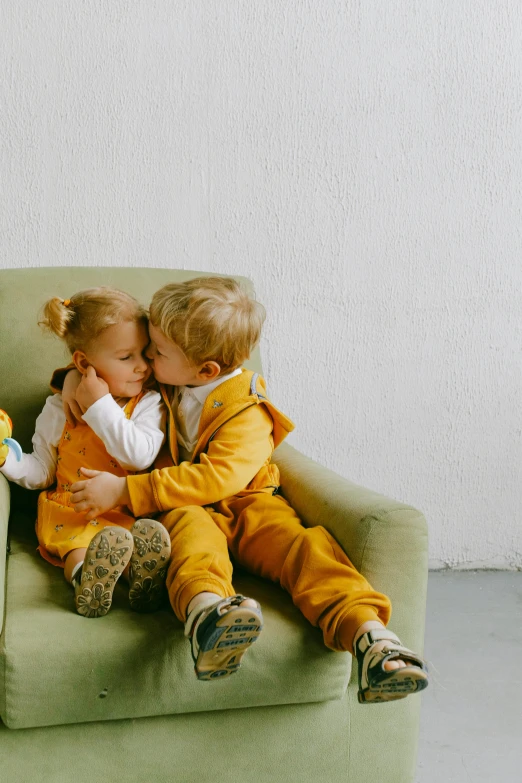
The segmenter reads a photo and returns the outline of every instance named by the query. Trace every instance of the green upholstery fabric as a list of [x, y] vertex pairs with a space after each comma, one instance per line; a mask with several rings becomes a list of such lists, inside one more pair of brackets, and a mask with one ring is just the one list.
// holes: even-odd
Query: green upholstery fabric
[[6, 618], [1, 653], [5, 660], [5, 711], [0, 715], [8, 727], [17, 728], [256, 706], [340, 699], [346, 690], [350, 671], [351, 657], [348, 653], [336, 654], [324, 647], [321, 632], [301, 620], [300, 613], [278, 587], [248, 576], [236, 579], [237, 589], [259, 600], [263, 607], [265, 630], [245, 659], [241, 675], [212, 684], [195, 679], [188, 641], [183, 634], [183, 627], [169, 608], [145, 617], [129, 610], [127, 586], [118, 584], [113, 608], [106, 618], [87, 620], [74, 612], [72, 591], [64, 581], [62, 572], [34, 553], [35, 544], [9, 555]]
[[[236, 584], [262, 601], [267, 619], [267, 630], [245, 659], [243, 671], [226, 682], [198, 683], [192, 676], [188, 649], [183, 650], [182, 628], [168, 610], [144, 619], [129, 612], [121, 588], [109, 617], [90, 621], [76, 616], [70, 609], [71, 595], [58, 572], [34, 554], [34, 494], [11, 487], [11, 552], [5, 584], [3, 546], [9, 508], [6, 482], [0, 477], [0, 618], [4, 613], [3, 589], [6, 583], [5, 625], [0, 642], [0, 710], [12, 726], [44, 721], [48, 726], [12, 730], [0, 724], [0, 781], [92, 783], [95, 778], [130, 783], [210, 783], [222, 778], [234, 783], [370, 783], [383, 778], [389, 783], [413, 783], [420, 705], [418, 696], [385, 705], [360, 706], [357, 702], [357, 666], [352, 666], [348, 690], [342, 695], [351, 659], [324, 649], [317, 629], [310, 628], [279, 588], [239, 573]], [[281, 471], [283, 492], [308, 525], [324, 524], [376, 588], [389, 593], [393, 603], [392, 629], [409, 645], [422, 648], [427, 577], [427, 528], [421, 513], [348, 482], [283, 444], [274, 455]], [[40, 335], [33, 314], [47, 295], [67, 295], [81, 287], [106, 283], [137, 293], [144, 304], [163, 283], [198, 273], [165, 270], [56, 268], [0, 271], [0, 370], [2, 377], [0, 404], [14, 417], [15, 435], [26, 447], [45, 395], [51, 369], [67, 360], [59, 342]], [[154, 715], [121, 721], [123, 715]], [[290, 687], [294, 704], [284, 704]], [[319, 692], [330, 701], [312, 701]], [[260, 369], [258, 355], [249, 366]], [[52, 726], [57, 720], [68, 725]]]
[[0, 475], [0, 633], [2, 632], [4, 615], [5, 589], [6, 565], [6, 560], [3, 553], [6, 552], [7, 544], [8, 523], [10, 510], [10, 499], [9, 486], [3, 475]]

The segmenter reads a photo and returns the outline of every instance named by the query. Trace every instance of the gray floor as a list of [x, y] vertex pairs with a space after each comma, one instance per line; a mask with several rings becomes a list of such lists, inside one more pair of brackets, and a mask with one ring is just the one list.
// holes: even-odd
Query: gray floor
[[522, 572], [432, 572], [429, 579], [425, 656], [430, 664], [431, 685], [422, 697], [421, 729], [416, 783], [490, 783], [499, 779], [504, 783], [520, 783], [522, 775]]

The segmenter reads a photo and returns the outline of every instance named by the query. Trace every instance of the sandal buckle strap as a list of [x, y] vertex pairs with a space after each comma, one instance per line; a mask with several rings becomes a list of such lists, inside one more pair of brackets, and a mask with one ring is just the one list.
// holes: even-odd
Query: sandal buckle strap
[[400, 639], [392, 632], [385, 628], [380, 629], [372, 629], [361, 635], [356, 644], [357, 651], [364, 655], [370, 646], [371, 647], [375, 642], [382, 641], [389, 641], [399, 646], [402, 646]]

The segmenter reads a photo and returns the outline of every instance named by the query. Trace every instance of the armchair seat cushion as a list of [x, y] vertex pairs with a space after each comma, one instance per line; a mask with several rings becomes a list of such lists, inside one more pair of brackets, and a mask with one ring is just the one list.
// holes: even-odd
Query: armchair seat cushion
[[[151, 615], [139, 615], [129, 609], [127, 585], [122, 581], [117, 585], [112, 609], [105, 618], [87, 619], [74, 613], [73, 590], [65, 583], [61, 570], [48, 564], [35, 551], [36, 541], [13, 538], [7, 568], [7, 587], [5, 625], [0, 654], [4, 664], [3, 692], [0, 696], [1, 718], [10, 729], [262, 706], [327, 701], [343, 698], [351, 672], [351, 654], [333, 652], [324, 647], [321, 631], [305, 621], [286, 593], [278, 586], [240, 572], [234, 582], [237, 590], [258, 600], [263, 608], [265, 627], [259, 639], [245, 657], [240, 675], [213, 682], [198, 681], [194, 673], [189, 643], [183, 634], [183, 628], [169, 607]], [[17, 517], [11, 518], [11, 530], [17, 531]]]

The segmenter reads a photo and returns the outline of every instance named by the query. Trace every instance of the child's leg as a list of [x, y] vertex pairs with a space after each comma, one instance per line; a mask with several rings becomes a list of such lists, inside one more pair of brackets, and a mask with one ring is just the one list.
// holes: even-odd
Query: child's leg
[[232, 674], [239, 668], [244, 652], [257, 639], [262, 628], [262, 617], [259, 605], [250, 599], [235, 595], [232, 583], [232, 567], [229, 556], [226, 538], [204, 508], [192, 506], [170, 511], [162, 517], [162, 523], [170, 533], [172, 554], [167, 577], [167, 586], [171, 603], [178, 618], [185, 623], [185, 635], [190, 637], [192, 653], [198, 678], [205, 681]]
[[217, 599], [234, 596], [232, 581], [232, 565], [229, 557], [226, 537], [216, 526], [206, 510], [198, 506], [188, 506], [168, 512], [161, 517], [161, 522], [169, 533], [171, 542], [171, 554], [166, 581], [171, 605], [180, 622], [186, 622], [189, 604], [199, 595], [205, 593], [215, 594]]
[[385, 628], [391, 614], [391, 603], [386, 596], [374, 590], [353, 565], [335, 539], [322, 527], [305, 528], [294, 511], [283, 498], [259, 493], [222, 502], [216, 508], [213, 518], [227, 537], [230, 550], [237, 561], [255, 573], [280, 583], [291, 595], [294, 602], [310, 622], [321, 627], [326, 645], [335, 650], [348, 650], [358, 657], [360, 676], [360, 701], [376, 701], [399, 698], [427, 686], [426, 667], [420, 658], [402, 646], [397, 637]]
[[65, 557], [64, 572], [64, 576], [67, 582], [71, 583], [76, 572], [83, 564], [87, 550], [86, 548], [81, 548], [70, 551]]
[[295, 604], [312, 624], [321, 627], [326, 645], [332, 649], [354, 651], [353, 642], [358, 629], [366, 622], [376, 622], [386, 626], [391, 612], [391, 604], [387, 596], [377, 592], [357, 570], [334, 538], [322, 527], [304, 527], [294, 510], [282, 497], [257, 493], [243, 497], [233, 498], [218, 504], [212, 516], [227, 538], [230, 550], [235, 559], [253, 573], [277, 582], [290, 593]]

